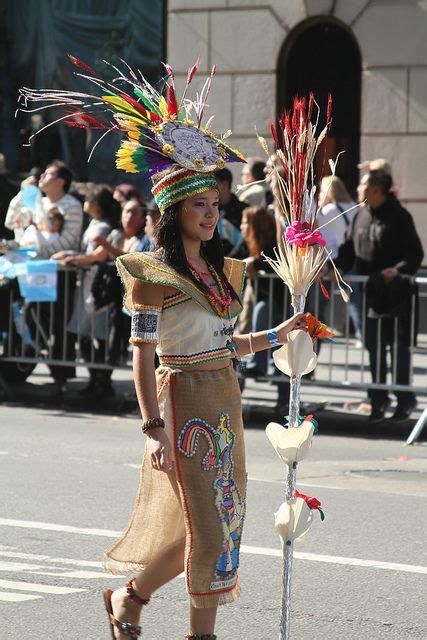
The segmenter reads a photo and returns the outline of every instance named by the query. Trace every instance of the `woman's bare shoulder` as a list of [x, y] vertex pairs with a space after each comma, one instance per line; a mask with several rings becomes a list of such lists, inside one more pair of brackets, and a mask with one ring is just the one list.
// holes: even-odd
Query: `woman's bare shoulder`
[[138, 279], [135, 279], [132, 286], [131, 299], [133, 305], [141, 304], [144, 305], [157, 306], [161, 307], [166, 294], [166, 290], [170, 288], [165, 286], [164, 285], [150, 282], [142, 281]]

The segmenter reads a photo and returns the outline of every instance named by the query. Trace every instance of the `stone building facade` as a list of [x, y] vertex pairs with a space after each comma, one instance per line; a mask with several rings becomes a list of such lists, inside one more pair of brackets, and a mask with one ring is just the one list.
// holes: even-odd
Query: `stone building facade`
[[413, 215], [427, 253], [427, 0], [168, 0], [167, 53], [181, 79], [199, 54], [201, 59], [200, 69], [207, 73], [213, 63], [217, 65], [215, 88], [209, 104], [215, 116], [213, 127], [216, 131], [233, 130], [232, 143], [247, 155], [261, 155], [254, 131], [268, 135], [268, 121], [276, 116], [278, 87], [281, 80], [278, 76], [279, 62], [283, 49], [296, 33], [313, 24], [329, 24], [341, 27], [353, 38], [360, 52], [361, 70], [360, 114], [360, 145], [358, 153], [361, 160], [383, 157], [391, 162], [395, 181], [401, 200]]

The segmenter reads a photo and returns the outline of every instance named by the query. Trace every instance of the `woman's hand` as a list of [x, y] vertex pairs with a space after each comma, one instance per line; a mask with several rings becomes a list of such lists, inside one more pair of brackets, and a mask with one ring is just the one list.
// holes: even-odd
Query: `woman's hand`
[[157, 470], [168, 472], [172, 470], [172, 451], [169, 439], [162, 427], [158, 427], [150, 430], [147, 435], [149, 439], [149, 450], [151, 459], [152, 467]]
[[61, 252], [57, 252], [51, 255], [51, 259], [54, 260], [63, 260], [66, 256], [65, 252], [63, 251], [59, 251]]
[[288, 339], [286, 338], [291, 331], [300, 329], [306, 331], [307, 331], [307, 325], [305, 313], [300, 312], [296, 314], [276, 327], [275, 329], [278, 335], [279, 340], [283, 344], [287, 343]]
[[393, 281], [399, 274], [399, 272], [396, 268], [390, 267], [391, 268], [382, 269], [381, 274], [385, 282], [385, 283], [389, 283]]
[[37, 186], [37, 180], [35, 176], [29, 176], [22, 181], [20, 186], [21, 190], [27, 185], [33, 185]]
[[88, 255], [82, 254], [84, 255], [74, 255], [66, 257], [63, 261], [64, 266], [65, 265], [84, 266], [91, 265], [92, 261]]

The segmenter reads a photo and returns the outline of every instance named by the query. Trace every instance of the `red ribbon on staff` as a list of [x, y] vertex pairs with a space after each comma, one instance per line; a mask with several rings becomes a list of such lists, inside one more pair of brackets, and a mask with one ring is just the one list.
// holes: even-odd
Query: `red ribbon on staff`
[[318, 510], [322, 521], [324, 520], [325, 516], [321, 508], [321, 502], [315, 497], [311, 497], [301, 493], [300, 492], [296, 490], [295, 493], [295, 497], [298, 498], [302, 498], [306, 503], [308, 507], [312, 510]]

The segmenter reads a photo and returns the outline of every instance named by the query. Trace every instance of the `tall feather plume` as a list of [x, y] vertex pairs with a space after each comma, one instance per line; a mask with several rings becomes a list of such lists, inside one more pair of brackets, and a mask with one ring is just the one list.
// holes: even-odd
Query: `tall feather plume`
[[181, 99], [180, 106], [182, 106], [186, 97], [188, 88], [191, 83], [192, 79], [198, 68], [200, 63], [200, 58], [199, 56], [196, 60], [195, 64], [188, 70], [185, 88]]
[[207, 82], [205, 91], [202, 92], [200, 108], [198, 120], [198, 126], [200, 127], [204, 111], [209, 93], [211, 88], [213, 77], [216, 72], [216, 65], [214, 64], [211, 71], [209, 78]]
[[[328, 95], [326, 111], [326, 127], [317, 135], [320, 110], [311, 92], [307, 98], [295, 96], [291, 110], [285, 110], [279, 119], [279, 132], [274, 124], [270, 122], [270, 129], [276, 148], [276, 155], [283, 167], [284, 177], [274, 166], [272, 178], [272, 186], [276, 201], [285, 218], [288, 229], [284, 235], [275, 260], [266, 258], [273, 268], [289, 287], [293, 295], [306, 295], [313, 282], [317, 281], [325, 294], [319, 274], [329, 260], [336, 274], [337, 285], [344, 300], [349, 301], [346, 289], [351, 290], [337, 271], [329, 252], [317, 239], [322, 236], [318, 229], [317, 215], [319, 211], [316, 200], [316, 181], [321, 179], [323, 170], [320, 176], [314, 176], [314, 160], [317, 152], [322, 153], [324, 166], [326, 155], [326, 139], [330, 131], [332, 110], [332, 96]], [[335, 174], [336, 162], [330, 161], [331, 172]], [[294, 240], [299, 233], [299, 243], [305, 238], [303, 245], [298, 245]], [[320, 150], [322, 143], [325, 147]]]

